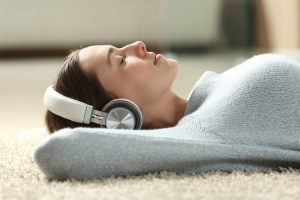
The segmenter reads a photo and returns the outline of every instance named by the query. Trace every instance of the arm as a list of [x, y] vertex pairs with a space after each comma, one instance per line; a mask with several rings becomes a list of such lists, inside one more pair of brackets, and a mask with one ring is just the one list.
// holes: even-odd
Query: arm
[[[34, 159], [42, 172], [50, 179], [64, 180], [69, 178], [73, 178], [79, 180], [99, 177], [124, 176], [128, 174], [132, 175], [136, 175], [160, 171], [187, 172], [193, 169], [197, 169], [197, 171], [208, 171], [214, 168], [221, 169], [224, 167], [224, 171], [231, 171], [233, 170], [227, 163], [235, 162], [238, 158], [237, 154], [230, 145], [219, 143], [220, 139], [209, 133], [202, 133], [180, 129], [179, 127], [173, 127], [171, 128], [148, 130], [118, 130], [95, 128], [79, 128], [71, 129], [67, 128], [56, 132], [37, 145], [34, 151]], [[216, 163], [222, 163], [219, 167]]]

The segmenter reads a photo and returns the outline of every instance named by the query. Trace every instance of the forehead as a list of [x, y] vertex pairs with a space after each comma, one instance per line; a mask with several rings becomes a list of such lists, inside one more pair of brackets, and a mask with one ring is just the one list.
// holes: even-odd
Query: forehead
[[93, 46], [90, 46], [85, 48], [80, 51], [79, 55], [80, 63], [83, 68], [88, 71], [93, 70], [95, 67], [100, 66], [108, 65], [107, 62], [107, 57], [106, 57], [108, 49], [109, 49], [110, 45], [97, 45]]

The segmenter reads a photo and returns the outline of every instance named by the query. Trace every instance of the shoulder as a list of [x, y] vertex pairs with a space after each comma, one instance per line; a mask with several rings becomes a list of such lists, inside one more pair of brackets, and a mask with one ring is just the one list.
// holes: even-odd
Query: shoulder
[[288, 56], [279, 54], [269, 53], [267, 54], [262, 54], [254, 56], [243, 63], [240, 65], [248, 65], [253, 69], [273, 70], [281, 70], [290, 69], [295, 68], [293, 69], [299, 70], [300, 68], [300, 62]]
[[268, 78], [273, 78], [279, 76], [285, 75], [286, 77], [290, 76], [294, 76], [295, 74], [300, 75], [300, 65], [299, 61], [287, 56], [279, 54], [269, 53], [267, 54], [263, 54], [254, 56], [242, 63], [220, 74], [220, 79], [231, 80], [236, 79], [241, 80], [239, 79]]
[[253, 60], [255, 63], [255, 61], [264, 62], [285, 62], [298, 63], [299, 65], [299, 61], [297, 61], [297, 60], [293, 58], [282, 54], [270, 53], [265, 53], [267, 54], [263, 54], [255, 55], [251, 58], [248, 60]]

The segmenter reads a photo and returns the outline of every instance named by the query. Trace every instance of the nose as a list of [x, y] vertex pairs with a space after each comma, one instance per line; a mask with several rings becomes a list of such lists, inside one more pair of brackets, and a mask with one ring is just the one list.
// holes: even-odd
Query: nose
[[137, 55], [137, 56], [142, 57], [147, 53], [145, 44], [141, 41], [136, 41], [138, 42], [135, 42], [131, 44], [124, 47], [122, 48], [129, 48], [133, 50]]

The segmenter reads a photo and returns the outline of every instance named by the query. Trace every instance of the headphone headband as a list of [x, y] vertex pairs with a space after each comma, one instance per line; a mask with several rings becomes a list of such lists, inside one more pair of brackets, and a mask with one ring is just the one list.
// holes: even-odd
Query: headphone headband
[[52, 112], [55, 114], [68, 119], [75, 122], [89, 124], [91, 120], [92, 110], [93, 112], [93, 106], [84, 103], [70, 98], [62, 95], [56, 91], [54, 89], [53, 85], [52, 85], [47, 88], [47, 89], [44, 96], [43, 102], [46, 107]]
[[76, 100], [65, 96], [61, 94], [54, 90], [54, 86], [52, 85], [47, 88], [44, 97], [43, 102], [46, 107], [53, 113], [57, 115], [75, 122], [80, 123], [88, 124], [92, 122], [96, 123], [105, 128], [128, 129], [141, 129], [143, 120], [141, 112], [138, 107], [135, 103], [127, 99], [116, 99], [111, 101], [105, 105], [102, 111], [94, 110], [92, 106]]

